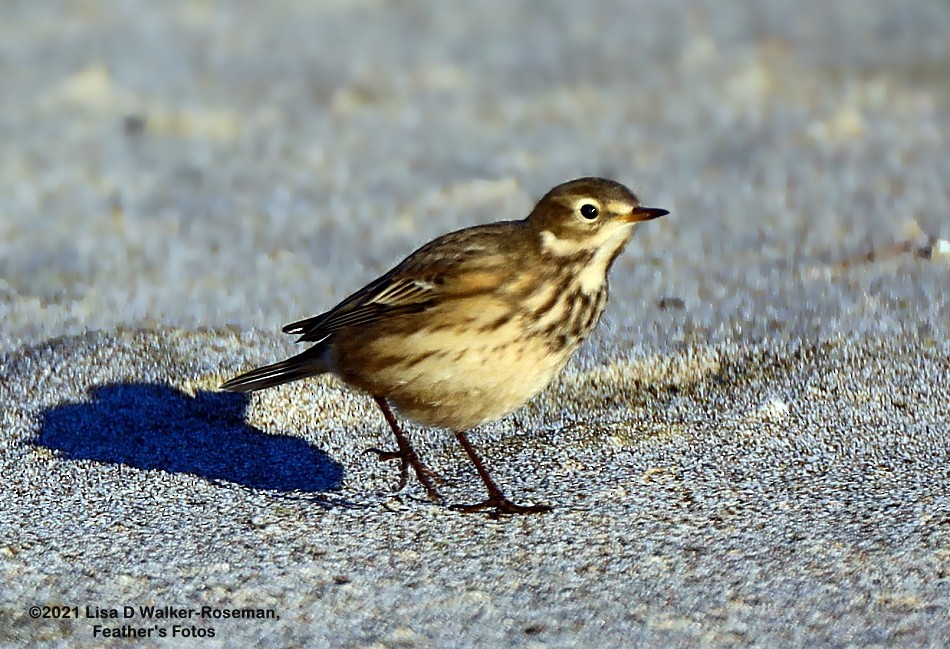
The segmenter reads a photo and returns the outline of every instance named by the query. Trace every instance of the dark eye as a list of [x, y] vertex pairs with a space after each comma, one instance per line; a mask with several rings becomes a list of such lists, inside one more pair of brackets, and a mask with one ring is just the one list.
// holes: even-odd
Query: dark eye
[[583, 217], [590, 220], [596, 219], [599, 213], [597, 207], [589, 203], [586, 203], [580, 208], [580, 212]]

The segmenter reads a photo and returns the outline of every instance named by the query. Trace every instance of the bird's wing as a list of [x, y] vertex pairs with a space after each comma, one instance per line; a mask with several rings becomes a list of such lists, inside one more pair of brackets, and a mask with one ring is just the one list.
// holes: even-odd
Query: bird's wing
[[395, 315], [424, 311], [445, 296], [468, 295], [491, 290], [511, 271], [510, 258], [503, 255], [486, 255], [483, 246], [488, 244], [478, 241], [494, 234], [493, 230], [483, 226], [454, 234], [475, 234], [471, 241], [466, 235], [463, 246], [456, 235], [452, 245], [448, 245], [446, 236], [429, 243], [384, 275], [355, 293], [326, 313], [286, 325], [283, 329], [285, 333], [301, 335], [297, 342], [318, 342], [346, 327], [362, 325]]
[[428, 307], [436, 296], [436, 285], [427, 281], [418, 279], [391, 277], [389, 273], [355, 293], [326, 313], [286, 325], [283, 329], [285, 333], [302, 335], [298, 342], [317, 342], [345, 327], [366, 324], [387, 316], [421, 311]]

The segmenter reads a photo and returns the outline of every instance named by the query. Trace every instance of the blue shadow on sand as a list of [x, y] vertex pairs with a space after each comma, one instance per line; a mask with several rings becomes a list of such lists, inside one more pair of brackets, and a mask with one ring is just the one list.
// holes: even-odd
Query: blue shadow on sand
[[249, 397], [243, 394], [203, 391], [193, 397], [165, 385], [145, 383], [101, 385], [91, 390], [89, 402], [59, 405], [43, 413], [39, 435], [31, 442], [58, 452], [63, 457], [190, 474], [211, 480], [223, 480], [251, 488], [281, 491], [323, 492], [340, 489], [343, 467], [323, 452], [297, 437], [279, 434], [267, 434], [243, 421]]

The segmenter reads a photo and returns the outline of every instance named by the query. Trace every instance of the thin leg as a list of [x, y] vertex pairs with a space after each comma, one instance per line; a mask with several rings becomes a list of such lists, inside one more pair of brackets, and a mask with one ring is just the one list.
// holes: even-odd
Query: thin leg
[[386, 400], [381, 397], [373, 396], [374, 400], [382, 411], [385, 418], [395, 436], [399, 447], [399, 451], [384, 451], [380, 449], [368, 449], [376, 453], [381, 461], [397, 459], [401, 460], [400, 473], [400, 479], [396, 489], [398, 491], [404, 488], [408, 479], [408, 468], [412, 466], [419, 481], [425, 489], [430, 499], [436, 502], [442, 502], [442, 498], [432, 480], [442, 480], [440, 476], [423, 463], [410, 443], [408, 438], [399, 426]]
[[465, 450], [480, 476], [488, 492], [488, 499], [480, 503], [469, 505], [453, 505], [452, 508], [465, 512], [475, 512], [487, 509], [493, 510], [489, 515], [496, 519], [501, 514], [512, 514], [543, 513], [553, 510], [549, 505], [532, 505], [528, 506], [516, 504], [507, 499], [489, 474], [483, 462], [463, 432], [456, 432], [455, 435]]

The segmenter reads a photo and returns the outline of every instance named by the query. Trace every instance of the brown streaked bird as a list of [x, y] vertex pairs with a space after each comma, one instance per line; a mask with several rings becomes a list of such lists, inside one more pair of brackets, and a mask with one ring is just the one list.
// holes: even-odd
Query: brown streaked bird
[[638, 197], [622, 183], [588, 176], [552, 188], [523, 220], [498, 222], [455, 231], [428, 242], [387, 273], [361, 289], [324, 314], [289, 324], [282, 330], [314, 345], [295, 357], [236, 376], [220, 388], [244, 393], [330, 372], [375, 399], [396, 438], [398, 451], [375, 450], [382, 460], [401, 460], [400, 489], [405, 486], [410, 466], [432, 500], [442, 501], [434, 483], [439, 477], [423, 463], [397, 422], [389, 404], [414, 422], [452, 430], [483, 481], [489, 496], [481, 503], [453, 507], [463, 511], [489, 510], [492, 515], [550, 511], [549, 505], [517, 505], [504, 496], [466, 436], [470, 429], [506, 416], [535, 396], [557, 375], [596, 326], [607, 303], [609, 269], [631, 238], [635, 224], [668, 214], [667, 210], [641, 206]]

